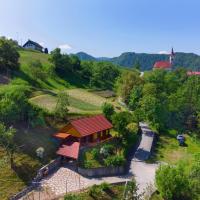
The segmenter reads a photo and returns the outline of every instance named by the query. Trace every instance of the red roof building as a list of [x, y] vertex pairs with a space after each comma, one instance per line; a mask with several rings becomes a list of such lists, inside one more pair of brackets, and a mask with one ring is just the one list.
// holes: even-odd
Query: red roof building
[[171, 69], [172, 67], [171, 63], [168, 61], [157, 61], [154, 65], [154, 67], [152, 68], [157, 69]]
[[175, 53], [173, 49], [172, 47], [171, 54], [169, 54], [169, 61], [159, 61], [155, 62], [154, 67], [153, 65], [153, 69], [160, 69], [171, 70], [174, 62], [175, 57]]
[[95, 116], [78, 119], [71, 121], [59, 131], [59, 133], [54, 134], [54, 137], [58, 139], [61, 143], [59, 150], [57, 152], [58, 155], [62, 155], [62, 156], [71, 158], [76, 159], [78, 158], [79, 148], [81, 146], [89, 145], [93, 145], [111, 138], [110, 132], [110, 128], [111, 130], [113, 126], [103, 115], [97, 115]]
[[188, 71], [187, 74], [189, 76], [196, 75], [200, 75], [200, 72], [196, 71], [195, 72], [193, 71]]

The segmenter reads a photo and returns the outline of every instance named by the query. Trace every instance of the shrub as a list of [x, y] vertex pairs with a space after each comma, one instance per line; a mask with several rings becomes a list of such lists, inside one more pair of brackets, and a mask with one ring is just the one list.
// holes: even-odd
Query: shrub
[[99, 187], [100, 187], [102, 191], [106, 191], [110, 189], [110, 185], [106, 182], [102, 182], [104, 183], [101, 183]]
[[65, 194], [64, 200], [84, 200], [82, 198], [76, 195], [72, 194], [67, 194], [66, 196]]
[[103, 113], [107, 119], [111, 121], [112, 115], [115, 113], [113, 105], [109, 103], [104, 103], [102, 107]]
[[92, 168], [93, 165], [93, 161], [92, 160], [88, 160], [84, 162], [84, 167], [87, 168]]
[[100, 196], [101, 196], [102, 192], [101, 188], [97, 185], [96, 184], [92, 186], [89, 190], [89, 195], [95, 199]]
[[105, 144], [100, 150], [100, 154], [105, 158], [106, 158], [114, 153], [114, 146], [110, 144]]
[[92, 153], [93, 158], [98, 159], [99, 157], [99, 150], [97, 148], [93, 148], [95, 149], [92, 149], [91, 153]]
[[114, 156], [110, 156], [104, 160], [104, 162], [106, 166], [123, 166], [121, 165], [125, 164], [125, 158], [121, 155], [112, 155]]
[[190, 195], [190, 191], [189, 180], [182, 166], [178, 165], [179, 166], [175, 166], [163, 165], [165, 166], [160, 166], [160, 167], [156, 172], [156, 181], [157, 187], [160, 193], [163, 198], [168, 200], [191, 199], [189, 196]]

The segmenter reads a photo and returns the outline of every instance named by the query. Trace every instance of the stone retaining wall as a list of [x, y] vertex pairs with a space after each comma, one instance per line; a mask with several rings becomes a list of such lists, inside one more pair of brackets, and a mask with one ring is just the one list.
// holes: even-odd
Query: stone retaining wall
[[52, 161], [48, 164], [44, 166], [40, 169], [38, 171], [36, 177], [32, 180], [31, 185], [25, 188], [21, 191], [12, 197], [11, 196], [10, 200], [17, 200], [21, 198], [39, 186], [39, 181], [46, 176], [59, 168], [61, 164], [61, 159], [59, 156], [58, 158]]
[[84, 176], [89, 177], [97, 177], [108, 176], [121, 175], [126, 173], [126, 167], [124, 166], [119, 166], [117, 167], [105, 167], [89, 169], [86, 169], [78, 167], [78, 173], [79, 173]]
[[36, 176], [33, 180], [34, 182], [38, 182], [39, 181], [43, 178], [49, 174], [50, 174], [56, 170], [61, 166], [61, 157], [60, 157], [56, 158], [56, 159], [52, 161], [48, 164], [39, 169]]

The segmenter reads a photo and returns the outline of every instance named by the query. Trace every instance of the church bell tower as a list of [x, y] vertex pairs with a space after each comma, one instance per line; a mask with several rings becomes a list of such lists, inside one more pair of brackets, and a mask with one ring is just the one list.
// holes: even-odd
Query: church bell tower
[[175, 54], [173, 49], [172, 47], [171, 53], [169, 59], [171, 66], [173, 66], [175, 57]]

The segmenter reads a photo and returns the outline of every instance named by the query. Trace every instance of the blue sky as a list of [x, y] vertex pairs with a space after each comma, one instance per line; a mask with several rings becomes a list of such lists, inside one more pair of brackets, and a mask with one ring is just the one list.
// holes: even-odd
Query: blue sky
[[176, 51], [200, 53], [200, 1], [198, 0], [0, 0], [0, 34], [9, 37], [19, 40], [19, 43], [24, 43], [28, 38], [43, 44], [51, 50], [59, 46], [67, 53], [74, 53], [79, 51], [83, 51], [96, 56], [117, 56], [124, 52], [139, 52], [156, 53], [162, 51], [169, 51], [172, 45]]

